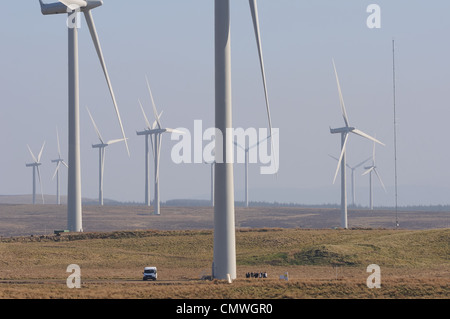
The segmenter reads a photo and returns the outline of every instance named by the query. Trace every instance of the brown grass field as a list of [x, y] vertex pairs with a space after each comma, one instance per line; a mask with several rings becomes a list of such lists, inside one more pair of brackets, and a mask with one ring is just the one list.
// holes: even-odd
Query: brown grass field
[[[53, 230], [66, 228], [66, 207], [53, 205], [5, 205], [0, 206], [0, 299], [223, 299], [448, 299], [450, 295], [450, 234], [448, 212], [399, 212], [400, 229], [394, 227], [395, 217], [391, 211], [349, 211], [349, 230], [333, 229], [339, 225], [339, 211], [331, 209], [291, 208], [236, 208], [237, 278], [231, 285], [225, 281], [200, 279], [206, 275], [210, 275], [213, 250], [213, 209], [206, 207], [163, 207], [161, 216], [152, 216], [150, 207], [109, 207], [85, 206], [83, 213], [84, 233], [53, 235]], [[70, 263], [80, 265], [82, 285], [80, 289], [69, 289], [65, 283], [69, 274], [65, 270]], [[381, 270], [381, 288], [368, 289], [366, 283], [369, 274], [366, 269], [369, 264], [378, 264]], [[154, 282], [142, 282], [143, 267], [158, 266], [158, 280]], [[268, 272], [268, 278], [246, 279], [245, 272]], [[278, 278], [287, 272], [290, 276], [288, 281]]]

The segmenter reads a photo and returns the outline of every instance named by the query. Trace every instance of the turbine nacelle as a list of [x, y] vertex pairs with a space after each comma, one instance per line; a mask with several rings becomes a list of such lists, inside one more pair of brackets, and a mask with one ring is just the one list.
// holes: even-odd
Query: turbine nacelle
[[103, 148], [108, 146], [109, 144], [102, 143], [100, 144], [96, 144], [94, 145], [93, 143], [92, 148]]
[[41, 8], [42, 15], [63, 14], [67, 14], [68, 10], [72, 10], [80, 9], [80, 11], [85, 12], [93, 9], [103, 5], [103, 0], [90, 0], [86, 1], [82, 0], [76, 0], [64, 1], [52, 3], [45, 3], [41, 0], [39, 0]]
[[92, 148], [104, 148], [111, 145], [112, 144], [113, 144], [124, 141], [129, 138], [125, 138], [127, 139], [119, 139], [111, 140], [105, 143], [95, 144], [92, 145]]
[[148, 134], [161, 134], [169, 131], [167, 130], [169, 129], [147, 129], [144, 131]]
[[186, 134], [185, 132], [179, 130], [168, 128], [162, 128], [160, 129], [145, 129], [145, 130], [141, 132], [137, 132], [137, 135], [149, 135], [158, 134], [169, 133]]
[[29, 163], [31, 164], [26, 164], [26, 167], [35, 167], [40, 166], [43, 164], [41, 163]]
[[345, 127], [333, 129], [330, 126], [330, 132], [331, 134], [344, 133], [349, 133], [355, 130], [355, 127]]

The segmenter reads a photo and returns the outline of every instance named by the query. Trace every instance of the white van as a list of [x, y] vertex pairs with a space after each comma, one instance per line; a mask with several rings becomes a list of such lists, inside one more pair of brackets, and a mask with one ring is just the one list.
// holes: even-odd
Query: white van
[[145, 281], [149, 279], [153, 280], [154, 282], [157, 278], [157, 268], [155, 267], [145, 267], [144, 269], [143, 276], [143, 280]]

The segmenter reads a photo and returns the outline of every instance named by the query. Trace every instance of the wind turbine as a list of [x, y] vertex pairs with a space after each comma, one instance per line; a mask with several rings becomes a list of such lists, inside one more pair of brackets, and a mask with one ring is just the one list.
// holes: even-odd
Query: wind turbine
[[105, 158], [106, 147], [113, 144], [120, 142], [125, 141], [125, 139], [118, 139], [110, 140], [105, 143], [103, 137], [102, 137], [98, 128], [88, 108], [87, 109], [91, 120], [100, 142], [100, 144], [96, 144], [92, 145], [92, 148], [97, 148], [99, 151], [99, 205], [103, 206], [103, 178]]
[[56, 163], [56, 168], [53, 176], [52, 179], [54, 179], [56, 175], [57, 180], [56, 199], [57, 206], [61, 204], [60, 197], [60, 189], [59, 182], [60, 180], [59, 175], [59, 171], [61, 164], [62, 164], [67, 167], [68, 167], [67, 163], [61, 158], [61, 155], [59, 138], [58, 129], [56, 132], [57, 137], [58, 157], [57, 159], [53, 160], [51, 160], [52, 163]]
[[[138, 131], [136, 132], [138, 136], [145, 136], [145, 205], [150, 206], [150, 198], [149, 175], [150, 177], [149, 168], [149, 138], [152, 144], [152, 152], [153, 150], [153, 143], [152, 136], [157, 124], [156, 119], [151, 126], [143, 108], [142, 104], [140, 100], [138, 100], [145, 122], [147, 126], [143, 131]], [[162, 112], [158, 115], [158, 119], [162, 116]]]
[[154, 181], [154, 199], [153, 203], [155, 215], [160, 215], [160, 204], [159, 181], [159, 166], [162, 137], [162, 133], [172, 133], [185, 134], [184, 132], [169, 128], [163, 128], [160, 120], [162, 113], [158, 113], [149, 83], [148, 78], [146, 78], [147, 86], [149, 93], [155, 118], [153, 125], [150, 124], [140, 101], [139, 102], [147, 127], [144, 131], [137, 132], [137, 135], [146, 136], [145, 174], [145, 194], [146, 204], [148, 207], [150, 202], [149, 197], [149, 190], [148, 181], [149, 175], [148, 162], [149, 154], [148, 139], [150, 138], [152, 148], [152, 152], [155, 164], [154, 168], [155, 172]]
[[249, 151], [257, 146], [264, 141], [270, 138], [271, 136], [272, 135], [268, 135], [267, 137], [250, 146], [246, 147], [243, 146], [235, 141], [234, 142], [235, 145], [240, 148], [245, 152], [245, 207], [249, 207], [249, 201], [248, 182], [248, 173], [249, 155]]
[[45, 144], [45, 140], [44, 142], [39, 153], [37, 158], [36, 158], [28, 145], [27, 146], [30, 153], [32, 157], [34, 162], [32, 163], [26, 164], [26, 167], [33, 167], [33, 171], [32, 190], [32, 200], [33, 206], [36, 202], [36, 170], [37, 172], [39, 181], [41, 189], [42, 202], [44, 205], [44, 198], [42, 184], [39, 167], [43, 164], [40, 161]]
[[334, 176], [333, 185], [335, 181], [340, 167], [341, 171], [341, 228], [348, 228], [347, 211], [347, 205], [346, 182], [346, 146], [348, 139], [350, 133], [356, 134], [365, 138], [371, 140], [384, 146], [384, 144], [376, 139], [361, 131], [355, 128], [350, 126], [344, 103], [343, 97], [335, 64], [333, 59], [333, 64], [338, 90], [342, 114], [345, 123], [344, 127], [333, 129], [330, 128], [330, 134], [341, 134], [341, 153], [338, 162], [337, 168]]
[[[347, 165], [345, 166], [351, 170], [352, 189], [352, 205], [355, 206], [356, 204], [356, 197], [355, 193], [356, 187], [355, 189], [356, 179], [355, 174], [354, 174], [357, 168], [358, 168], [372, 158], [370, 157], [365, 160], [361, 162], [354, 166], [350, 166], [349, 164], [345, 164]], [[328, 155], [337, 161], [339, 161], [339, 159], [331, 155]]]
[[82, 232], [82, 212], [81, 189], [80, 139], [79, 110], [79, 74], [78, 51], [78, 11], [83, 12], [109, 89], [125, 143], [129, 155], [129, 151], [118, 107], [104, 59], [91, 10], [102, 5], [104, 1], [84, 0], [61, 0], [58, 2], [48, 4], [44, 4], [42, 0], [39, 0], [42, 14], [44, 15], [59, 14], [67, 14], [68, 38], [68, 114], [69, 121], [68, 148], [69, 157], [67, 202], [68, 218], [68, 230], [76, 232]]
[[[222, 148], [216, 149], [215, 183], [214, 230], [214, 240], [212, 274], [214, 278], [232, 280], [236, 278], [235, 216], [234, 201], [233, 171], [232, 156], [232, 136], [228, 136], [227, 129], [232, 129], [231, 76], [230, 18], [230, 0], [215, 0], [215, 127], [222, 132], [223, 139]], [[249, 0], [250, 8], [258, 51], [266, 104], [267, 115], [269, 123], [270, 135], [272, 131], [270, 112], [260, 35], [258, 13], [256, 0]]]
[[373, 171], [379, 180], [382, 186], [386, 193], [386, 189], [384, 184], [376, 168], [375, 159], [375, 142], [373, 146], [372, 165], [371, 165], [367, 167], [363, 167], [367, 170], [361, 175], [364, 175], [369, 174], [369, 189], [370, 205], [370, 209], [373, 210], [373, 199], [372, 180], [372, 173]]

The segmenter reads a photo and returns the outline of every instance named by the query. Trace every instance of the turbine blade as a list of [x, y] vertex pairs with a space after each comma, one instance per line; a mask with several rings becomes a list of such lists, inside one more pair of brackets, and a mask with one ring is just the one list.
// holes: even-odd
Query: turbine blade
[[61, 154], [60, 145], [59, 137], [58, 128], [56, 128], [57, 144], [58, 155], [59, 159], [61, 158]]
[[235, 141], [232, 142], [235, 144], [235, 145], [243, 150], [245, 150], [245, 148]]
[[114, 139], [116, 140], [111, 140], [106, 143], [107, 144], [109, 145], [124, 141], [124, 139]]
[[105, 159], [106, 152], [106, 148], [102, 148], [101, 153], [102, 151], [102, 158], [101, 169], [102, 185], [103, 183], [104, 175]]
[[269, 129], [270, 130], [269, 137], [272, 133], [272, 127], [270, 109], [266, 79], [261, 42], [260, 31], [258, 12], [256, 0], [249, 0], [249, 2], [253, 23], [256, 41], [259, 57], [261, 72], [264, 89], [265, 98]]
[[147, 117], [146, 116], [146, 115], [141, 102], [142, 101], [138, 100], [140, 107], [144, 117], [145, 122], [148, 128], [148, 129], [152, 129], [152, 127], [149, 122]]
[[362, 174], [362, 176], [363, 176], [369, 173], [374, 170], [374, 167], [373, 166], [371, 167]]
[[58, 163], [56, 167], [55, 171], [53, 175], [52, 180], [54, 179], [60, 167], [61, 162], [58, 162]]
[[152, 151], [153, 158], [155, 159], [155, 149], [153, 139], [153, 138], [150, 134], [150, 139], [151, 143]]
[[43, 152], [44, 147], [46, 142], [44, 140], [44, 142], [38, 155], [37, 161], [40, 162], [41, 157]]
[[30, 148], [28, 144], [27, 145], [28, 149], [34, 161], [34, 162], [38, 162], [36, 158]]
[[373, 170], [378, 178], [382, 186], [385, 191], [386, 193], [387, 191], [383, 182], [377, 170], [374, 168]]
[[[152, 129], [155, 129], [157, 124], [158, 124], [157, 120], [156, 119], [153, 123]], [[162, 110], [158, 117], [159, 121], [161, 117], [163, 113], [163, 112]]]
[[[251, 149], [257, 146], [266, 140], [267, 140], [272, 137], [272, 134], [268, 135], [266, 138], [265, 138], [261, 140], [260, 140], [256, 143], [249, 147], [248, 149]], [[278, 133], [276, 132], [274, 133], [273, 134], [274, 135]]]
[[68, 164], [64, 161], [62, 161], [63, 165], [65, 165], [68, 169]]
[[365, 133], [357, 129], [353, 129], [351, 132], [355, 134], [359, 135], [363, 137], [373, 141], [382, 145], [385, 146], [385, 144], [376, 139]]
[[98, 137], [102, 144], [104, 144], [104, 141], [96, 124], [87, 106], [86, 108], [90, 117], [91, 121], [98, 136]]
[[[268, 118], [269, 132], [268, 137], [272, 136], [273, 132], [272, 128], [272, 124], [268, 94], [266, 77], [263, 58], [262, 46], [261, 42], [259, 20], [258, 13], [257, 4], [256, 0], [249, 0], [249, 4], [252, 17], [253, 24], [255, 35], [256, 42], [258, 50], [260, 65], [265, 97], [267, 117]], [[276, 162], [275, 149], [273, 139], [271, 139], [272, 157], [276, 168], [278, 165]]]
[[158, 162], [156, 176], [158, 181], [159, 181], [159, 177], [160, 163], [160, 155], [162, 140], [162, 134], [158, 134], [158, 136], [157, 138], [159, 139], [157, 154]]
[[146, 77], [146, 81], [147, 85], [151, 100], [154, 114], [156, 122], [157, 122], [159, 130], [160, 128], [161, 130], [161, 125], [160, 121], [156, 107], [152, 93], [147, 76]]
[[114, 106], [117, 118], [119, 123], [123, 138], [125, 139], [125, 144], [127, 151], [129, 157], [130, 155], [128, 145], [125, 134], [121, 118], [117, 103], [111, 83], [104, 59], [97, 32], [95, 26], [91, 10], [84, 11], [86, 21], [99, 59], [103, 70], [112, 99]]
[[175, 133], [184, 135], [185, 134], [187, 133], [185, 132], [180, 130], [168, 128], [167, 127], [166, 132], [171, 133]]
[[349, 124], [347, 113], [345, 107], [344, 101], [340, 84], [339, 80], [338, 75], [335, 64], [334, 59], [332, 60], [335, 74], [338, 90], [341, 108], [341, 109], [345, 124], [348, 128]]
[[337, 161], [338, 161], [340, 160], [332, 155], [328, 154], [329, 156]]
[[373, 165], [375, 165], [375, 145], [376, 145], [374, 141], [373, 146], [373, 154], [372, 155]]
[[346, 134], [343, 146], [342, 147], [341, 153], [339, 158], [337, 168], [334, 176], [333, 183], [334, 184], [337, 177], [337, 175], [339, 171], [343, 157], [346, 148], [346, 144], [348, 140], [349, 135], [347, 134]]
[[[329, 156], [336, 160], [337, 161], [339, 161], [339, 159], [329, 154]], [[351, 169], [355, 169], [353, 168], [348, 164], [346, 162], [346, 167], [350, 168]]]
[[365, 160], [359, 163], [355, 166], [353, 168], [355, 169], [359, 167], [365, 163], [373, 157], [370, 157]]
[[42, 203], [45, 204], [44, 199], [43, 189], [42, 182], [40, 174], [40, 170], [38, 165], [36, 168], [37, 168], [38, 177], [40, 185], [42, 199]]

